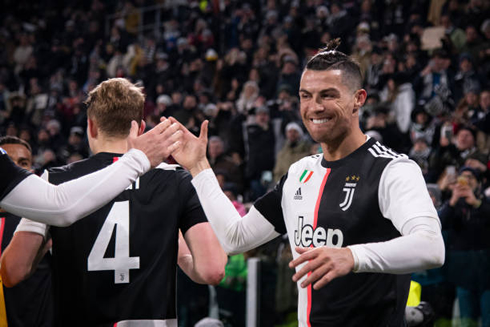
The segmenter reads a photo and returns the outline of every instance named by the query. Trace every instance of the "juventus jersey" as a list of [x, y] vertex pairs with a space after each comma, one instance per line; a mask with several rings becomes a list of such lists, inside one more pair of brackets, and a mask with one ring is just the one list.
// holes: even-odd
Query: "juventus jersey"
[[0, 201], [18, 184], [24, 179], [31, 174], [27, 171], [19, 167], [10, 159], [5, 150], [0, 147], [0, 169], [1, 173], [0, 184]]
[[[53, 239], [53, 279], [55, 299], [55, 317], [57, 326], [151, 326], [176, 326], [176, 272], [178, 245], [178, 228], [184, 233], [195, 224], [207, 221], [190, 180], [190, 175], [178, 166], [163, 164], [144, 175], [109, 204], [67, 228], [52, 227], [50, 231]], [[100, 153], [90, 158], [61, 168], [49, 170], [49, 182], [58, 184], [101, 169], [112, 163], [117, 155], [106, 153]]]
[[[307, 157], [293, 164], [274, 190], [257, 201], [254, 206], [274, 227], [278, 233], [288, 234], [291, 247], [345, 247], [350, 245], [385, 241], [401, 236], [391, 221], [381, 214], [378, 194], [381, 175], [386, 167], [392, 160], [407, 160], [407, 156], [397, 154], [372, 139], [370, 139], [348, 156], [338, 161], [328, 162], [320, 154]], [[301, 326], [404, 326], [404, 311], [409, 289], [410, 275], [399, 275], [376, 273], [351, 273], [332, 281], [318, 291], [309, 286], [302, 289], [299, 282], [298, 319]], [[294, 258], [299, 255], [293, 250]]]

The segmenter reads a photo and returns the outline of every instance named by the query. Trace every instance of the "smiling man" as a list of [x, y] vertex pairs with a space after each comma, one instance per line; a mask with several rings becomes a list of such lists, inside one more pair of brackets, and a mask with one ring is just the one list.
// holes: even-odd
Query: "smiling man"
[[396, 153], [363, 133], [359, 126], [359, 110], [366, 100], [366, 91], [361, 88], [361, 75], [358, 64], [336, 49], [339, 41], [334, 41], [308, 61], [300, 82], [301, 115], [303, 122], [314, 141], [321, 144], [324, 153], [306, 157], [293, 164], [274, 189], [256, 201], [248, 214], [241, 218], [221, 191], [205, 157], [207, 122], [203, 124], [199, 139], [185, 130], [182, 147], [172, 155], [179, 163], [188, 168], [194, 177], [193, 182], [208, 219], [226, 251], [232, 254], [247, 251], [287, 232], [294, 259], [289, 266], [297, 270], [293, 278], [299, 288], [298, 317], [300, 326], [405, 326], [404, 313], [408, 294], [411, 272], [441, 266], [444, 260], [444, 246], [438, 217], [429, 195], [419, 167], [405, 155]]

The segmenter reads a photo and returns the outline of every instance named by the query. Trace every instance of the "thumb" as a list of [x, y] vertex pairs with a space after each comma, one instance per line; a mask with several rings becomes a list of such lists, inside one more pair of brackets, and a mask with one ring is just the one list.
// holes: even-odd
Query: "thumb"
[[129, 138], [133, 139], [137, 138], [138, 134], [138, 130], [139, 130], [137, 122], [133, 120], [131, 123], [131, 127], [129, 135]]
[[210, 121], [206, 120], [202, 123], [199, 138], [199, 139], [204, 140], [207, 144], [208, 127], [209, 122]]

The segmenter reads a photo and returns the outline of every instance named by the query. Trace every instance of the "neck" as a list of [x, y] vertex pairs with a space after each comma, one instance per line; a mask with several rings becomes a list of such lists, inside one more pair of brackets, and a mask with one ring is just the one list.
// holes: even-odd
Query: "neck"
[[338, 141], [334, 141], [327, 143], [321, 143], [323, 153], [325, 160], [330, 161], [335, 161], [344, 158], [356, 150], [365, 143], [367, 138], [360, 129], [353, 134], [346, 137], [342, 138]]
[[128, 151], [126, 138], [105, 137], [101, 135], [92, 145], [91, 148], [94, 154], [102, 152], [117, 153], [125, 153]]

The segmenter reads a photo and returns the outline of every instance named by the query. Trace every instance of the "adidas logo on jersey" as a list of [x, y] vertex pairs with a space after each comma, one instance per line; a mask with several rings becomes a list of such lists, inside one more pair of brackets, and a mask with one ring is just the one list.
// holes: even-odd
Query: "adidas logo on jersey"
[[296, 192], [294, 196], [294, 200], [302, 200], [301, 186]]

